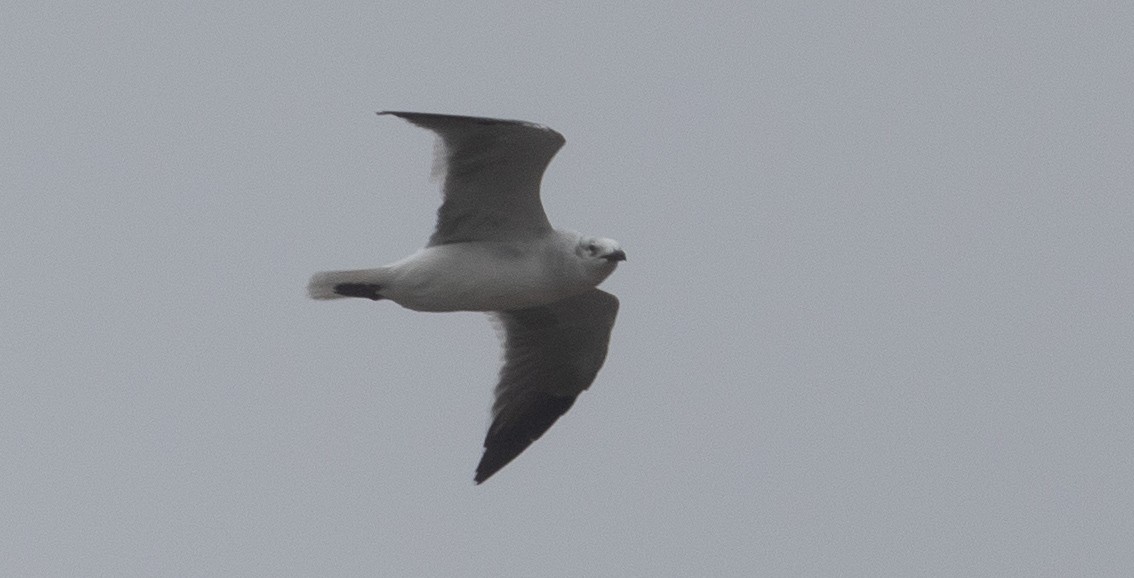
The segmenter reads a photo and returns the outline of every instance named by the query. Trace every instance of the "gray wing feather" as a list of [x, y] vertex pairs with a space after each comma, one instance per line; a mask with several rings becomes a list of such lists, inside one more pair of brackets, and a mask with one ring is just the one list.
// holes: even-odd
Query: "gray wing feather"
[[553, 157], [566, 141], [561, 135], [549, 128], [527, 122], [474, 117], [390, 111], [378, 113], [394, 115], [437, 134], [440, 142], [438, 165], [444, 169], [443, 203], [439, 210], [435, 231], [429, 241], [429, 246], [472, 241], [512, 241], [544, 236], [552, 230], [541, 203], [539, 193], [542, 175]]
[[546, 306], [494, 313], [504, 330], [505, 357], [496, 391], [496, 399], [493, 408], [493, 422], [485, 438], [485, 450], [474, 479], [479, 484], [510, 462], [551, 427], [554, 422], [571, 407], [577, 396], [591, 385], [604, 362], [619, 303], [616, 297], [597, 288]]

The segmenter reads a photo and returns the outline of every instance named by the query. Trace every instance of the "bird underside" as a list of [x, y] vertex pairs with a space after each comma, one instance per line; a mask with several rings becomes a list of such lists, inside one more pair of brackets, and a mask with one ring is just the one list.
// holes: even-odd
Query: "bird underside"
[[425, 113], [387, 111], [379, 114], [391, 114], [438, 135], [437, 175], [443, 175], [443, 198], [434, 230], [425, 248], [399, 261], [371, 269], [320, 272], [312, 276], [306, 289], [312, 299], [364, 298], [375, 301], [387, 300], [414, 311], [485, 311], [498, 321], [504, 344], [504, 359], [495, 389], [492, 418], [474, 480], [479, 485], [505, 467], [549, 430], [574, 404], [579, 394], [590, 387], [604, 362], [618, 309], [618, 298], [596, 288], [627, 257], [616, 241], [552, 228], [540, 199], [540, 181], [549, 163], [565, 141], [562, 135], [547, 127], [527, 122]]

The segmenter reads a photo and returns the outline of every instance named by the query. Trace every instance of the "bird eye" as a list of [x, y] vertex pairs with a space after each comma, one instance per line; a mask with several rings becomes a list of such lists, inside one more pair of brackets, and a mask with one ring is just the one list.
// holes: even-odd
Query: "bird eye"
[[597, 247], [595, 243], [589, 243], [587, 246], [587, 250], [589, 254], [593, 255], [597, 253]]

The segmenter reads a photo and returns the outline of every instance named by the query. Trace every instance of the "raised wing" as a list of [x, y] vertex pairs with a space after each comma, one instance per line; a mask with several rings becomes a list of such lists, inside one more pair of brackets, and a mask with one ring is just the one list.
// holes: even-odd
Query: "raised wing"
[[555, 421], [571, 407], [579, 394], [590, 386], [604, 362], [619, 303], [616, 297], [597, 288], [546, 306], [494, 313], [503, 327], [505, 352], [493, 410], [494, 418], [484, 441], [485, 450], [474, 477], [478, 485], [509, 463], [549, 429]]
[[540, 237], [552, 231], [539, 197], [540, 182], [547, 165], [566, 141], [561, 135], [548, 127], [520, 121], [409, 112], [379, 112], [396, 116], [436, 133], [440, 140], [437, 163], [444, 173], [444, 201], [438, 212], [436, 228], [429, 241], [429, 246], [472, 241], [511, 241]]

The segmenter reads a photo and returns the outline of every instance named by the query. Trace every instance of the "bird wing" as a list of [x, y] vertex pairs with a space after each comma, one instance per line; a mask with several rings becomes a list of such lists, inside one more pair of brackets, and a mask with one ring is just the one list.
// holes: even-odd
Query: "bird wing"
[[429, 246], [472, 241], [513, 241], [542, 237], [553, 230], [541, 205], [539, 193], [541, 177], [552, 158], [565, 142], [563, 136], [548, 127], [520, 121], [436, 114], [387, 111], [378, 113], [394, 115], [438, 134], [440, 145], [434, 171], [444, 173], [443, 201]]
[[572, 406], [577, 396], [591, 385], [604, 362], [619, 303], [616, 297], [597, 288], [548, 305], [494, 313], [504, 331], [504, 362], [495, 392], [496, 398], [493, 408], [493, 420], [484, 443], [485, 450], [474, 477], [478, 485], [509, 463], [549, 429], [555, 421]]

